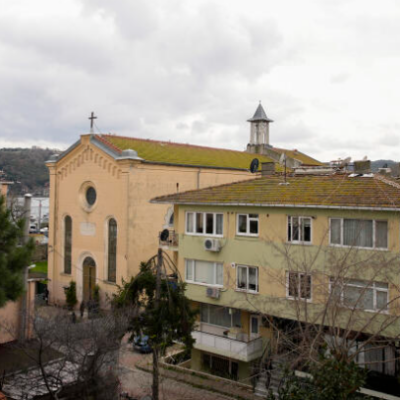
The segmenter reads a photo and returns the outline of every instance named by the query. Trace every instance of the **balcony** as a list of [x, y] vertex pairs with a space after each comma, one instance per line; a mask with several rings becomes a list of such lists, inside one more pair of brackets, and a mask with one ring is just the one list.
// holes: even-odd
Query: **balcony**
[[[159, 233], [159, 245], [163, 247], [173, 248], [177, 248], [178, 246], [179, 240], [178, 242], [179, 237], [175, 230], [170, 230], [172, 229], [167, 230], [167, 229]], [[168, 235], [165, 234], [166, 231], [168, 231]], [[166, 238], [164, 237], [167, 236]]]
[[[253, 339], [249, 339], [248, 335], [237, 330], [237, 328], [229, 330], [222, 329], [218, 333], [219, 327], [204, 326], [207, 324], [201, 324], [201, 330], [198, 328], [191, 334], [196, 341], [194, 345], [195, 349], [203, 351], [245, 362], [249, 362], [261, 356], [263, 351], [263, 339], [260, 337]], [[214, 333], [210, 332], [214, 329]]]

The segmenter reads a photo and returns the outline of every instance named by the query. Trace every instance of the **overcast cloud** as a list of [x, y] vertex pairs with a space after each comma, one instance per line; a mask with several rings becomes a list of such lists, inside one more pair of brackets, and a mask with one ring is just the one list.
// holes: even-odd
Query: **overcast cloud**
[[296, 148], [324, 161], [345, 156], [400, 159], [398, 152], [400, 132], [400, 2], [396, 0], [282, 0], [278, 1], [264, 0], [167, 0], [0, 0], [0, 147], [40, 145], [65, 149], [89, 129], [88, 115], [94, 110], [97, 116], [96, 129], [102, 132], [244, 150], [249, 138], [248, 120], [261, 100], [269, 117], [275, 120], [271, 127], [271, 143], [278, 147]]

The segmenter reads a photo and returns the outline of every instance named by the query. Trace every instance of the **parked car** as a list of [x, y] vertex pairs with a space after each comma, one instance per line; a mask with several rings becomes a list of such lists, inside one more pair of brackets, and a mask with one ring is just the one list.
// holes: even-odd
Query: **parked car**
[[152, 348], [149, 343], [149, 337], [146, 335], [139, 335], [141, 336], [137, 336], [134, 338], [133, 345], [134, 349], [140, 352], [141, 353], [150, 353], [152, 352]]

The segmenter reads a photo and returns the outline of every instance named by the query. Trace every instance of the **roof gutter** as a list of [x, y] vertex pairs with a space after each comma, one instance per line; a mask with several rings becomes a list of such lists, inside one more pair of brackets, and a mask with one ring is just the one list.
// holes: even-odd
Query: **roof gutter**
[[322, 209], [328, 209], [349, 210], [372, 211], [392, 211], [396, 212], [400, 211], [400, 208], [390, 207], [392, 208], [378, 207], [370, 207], [348, 206], [321, 205], [297, 204], [285, 204], [263, 203], [240, 203], [234, 202], [227, 203], [209, 202], [211, 203], [190, 202], [176, 201], [178, 202], [170, 201], [159, 201], [154, 199], [150, 201], [150, 203], [159, 204], [168, 204], [187, 205], [210, 206], [228, 206], [249, 207], [278, 208], [299, 208]]

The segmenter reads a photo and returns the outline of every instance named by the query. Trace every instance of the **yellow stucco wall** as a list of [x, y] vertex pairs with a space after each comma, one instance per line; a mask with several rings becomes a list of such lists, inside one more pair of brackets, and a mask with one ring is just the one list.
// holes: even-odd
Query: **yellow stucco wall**
[[20, 300], [15, 302], [8, 302], [4, 307], [0, 308], [0, 344], [9, 342], [17, 339], [18, 333], [20, 313]]
[[[91, 143], [89, 135], [82, 135], [80, 144], [57, 162], [47, 164], [50, 175], [49, 265], [50, 299], [57, 304], [65, 301], [64, 288], [72, 279], [77, 282], [78, 300], [82, 299], [83, 282], [82, 263], [86, 256], [90, 256], [96, 261], [96, 282], [100, 285], [102, 299], [116, 290], [116, 285], [106, 282], [106, 272], [107, 220], [111, 217], [115, 218], [118, 224], [117, 257], [117, 283], [121, 283], [122, 277], [126, 279], [138, 272], [140, 262], [145, 261], [157, 253], [159, 232], [166, 226], [167, 211], [173, 206], [153, 204], [149, 201], [157, 196], [188, 190], [253, 178], [255, 176], [245, 171], [158, 165], [132, 160], [116, 160]], [[63, 274], [64, 244], [64, 219], [66, 215], [71, 216], [73, 222], [72, 245], [72, 274]], [[91, 182], [97, 191], [97, 202], [91, 211], [85, 210], [82, 186], [86, 182]], [[91, 235], [83, 234], [88, 226], [93, 231]]]

